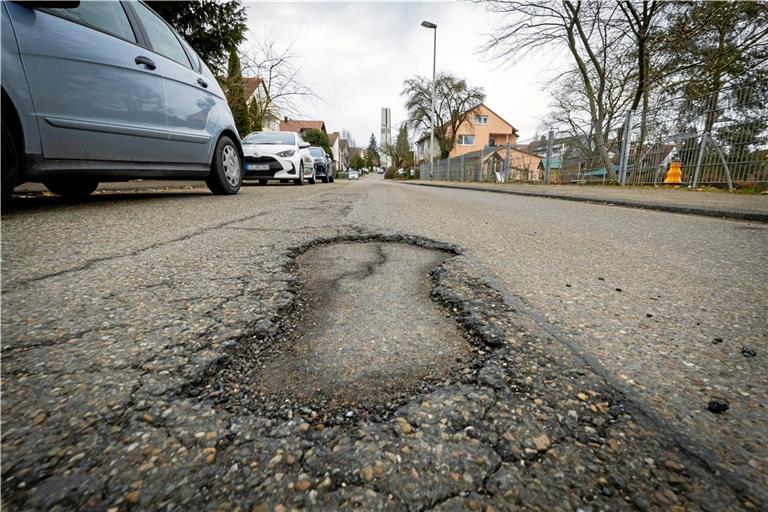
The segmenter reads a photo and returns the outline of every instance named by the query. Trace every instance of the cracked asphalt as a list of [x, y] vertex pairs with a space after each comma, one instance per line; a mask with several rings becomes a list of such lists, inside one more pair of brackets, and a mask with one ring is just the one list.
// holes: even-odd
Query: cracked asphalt
[[[79, 205], [44, 197], [20, 199], [2, 218], [2, 506], [9, 510], [193, 510], [388, 509], [431, 510], [756, 510], [766, 507], [766, 274], [768, 231], [763, 225], [532, 198], [404, 186], [369, 177], [358, 182], [306, 187], [245, 187], [239, 196], [220, 198], [195, 190], [123, 194], [111, 191]], [[705, 408], [712, 397], [728, 400], [730, 409], [716, 416]], [[346, 387], [340, 402], [329, 392], [339, 383]], [[404, 350], [402, 366], [391, 354]], [[385, 273], [370, 272], [388, 261]]]

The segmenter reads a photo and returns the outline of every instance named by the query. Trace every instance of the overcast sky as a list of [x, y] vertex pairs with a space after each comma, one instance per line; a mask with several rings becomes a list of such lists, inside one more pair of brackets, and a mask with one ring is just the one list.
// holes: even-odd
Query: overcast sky
[[432, 31], [419, 26], [424, 19], [437, 23], [437, 68], [467, 79], [470, 84], [483, 87], [487, 95], [486, 104], [519, 130], [521, 139], [534, 136], [549, 102], [547, 94], [543, 89], [545, 82], [558, 72], [562, 58], [551, 53], [532, 56], [500, 67], [501, 62], [491, 61], [477, 50], [500, 19], [498, 15], [486, 13], [483, 7], [465, 3], [434, 2], [430, 3], [249, 3], [248, 10], [249, 39], [263, 38], [265, 33], [277, 38], [282, 46], [293, 45], [300, 71], [300, 79], [320, 96], [322, 100], [302, 105], [303, 119], [324, 119], [328, 132], [349, 129], [357, 145], [364, 145], [372, 132], [379, 140], [381, 107], [391, 107], [393, 139], [398, 125], [405, 117], [401, 92], [403, 80], [417, 74], [432, 76]]

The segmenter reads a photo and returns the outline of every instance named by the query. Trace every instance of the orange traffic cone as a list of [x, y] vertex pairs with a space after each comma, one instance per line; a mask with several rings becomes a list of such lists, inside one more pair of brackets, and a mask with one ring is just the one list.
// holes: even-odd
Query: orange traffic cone
[[674, 160], [670, 162], [670, 164], [663, 184], [677, 186], [682, 184], [682, 179], [681, 162], [678, 160]]

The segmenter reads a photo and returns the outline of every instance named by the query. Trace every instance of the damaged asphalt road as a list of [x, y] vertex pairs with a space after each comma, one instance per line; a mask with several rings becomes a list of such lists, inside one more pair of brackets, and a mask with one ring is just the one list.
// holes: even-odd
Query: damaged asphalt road
[[[531, 510], [703, 510], [760, 509], [764, 503], [750, 471], [721, 467], [722, 459], [703, 450], [698, 432], [657, 420], [669, 413], [635, 395], [629, 396], [567, 346], [527, 307], [522, 307], [468, 244], [424, 232], [425, 218], [411, 217], [412, 229], [375, 226], [397, 216], [384, 208], [374, 215], [369, 209], [398, 186], [366, 180], [329, 186], [246, 188], [239, 196], [223, 198], [191, 193], [107, 198], [81, 205], [30, 204], [3, 216], [2, 507], [11, 510], [286, 510], [290, 509]], [[763, 439], [757, 430], [751, 442], [760, 461]], [[338, 398], [330, 393], [336, 383], [345, 390]], [[398, 365], [397, 351], [409, 360]]]
[[311, 401], [323, 401], [316, 409], [324, 410], [379, 404], [392, 397], [407, 395], [423, 380], [438, 380], [454, 365], [464, 359], [469, 347], [459, 332], [458, 327], [430, 298], [429, 272], [441, 264], [447, 254], [405, 244], [367, 243], [342, 243], [312, 248], [298, 258], [297, 264], [303, 302], [290, 318], [296, 326], [294, 337], [273, 344], [268, 353], [232, 356], [245, 367], [228, 377], [234, 390], [249, 386], [263, 391], [264, 399], [282, 402], [284, 397], [301, 404]]

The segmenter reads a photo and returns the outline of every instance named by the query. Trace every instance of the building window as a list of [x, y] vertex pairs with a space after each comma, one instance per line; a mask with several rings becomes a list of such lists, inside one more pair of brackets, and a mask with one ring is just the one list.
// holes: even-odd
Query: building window
[[474, 118], [474, 124], [479, 125], [487, 125], [488, 123], [488, 116], [486, 115], [475, 115]]
[[469, 146], [473, 146], [475, 143], [475, 136], [473, 135], [459, 135], [458, 138], [458, 144], [460, 145]]

